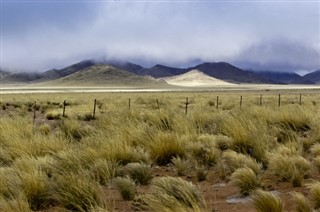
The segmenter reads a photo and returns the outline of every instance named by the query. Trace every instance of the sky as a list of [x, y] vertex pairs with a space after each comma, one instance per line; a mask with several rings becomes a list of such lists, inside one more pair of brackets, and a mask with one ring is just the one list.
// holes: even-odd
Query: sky
[[127, 60], [148, 67], [158, 64], [179, 67], [187, 67], [203, 62], [215, 62], [224, 61], [245, 69], [302, 72], [308, 72], [320, 69], [320, 1], [275, 1], [271, 0], [265, 1], [206, 1], [198, 0], [170, 1], [158, 0], [152, 1], [136, 0], [92, 1], [60, 0], [1, 0], [1, 61], [0, 68], [13, 71], [43, 71], [54, 68], [61, 68], [85, 59]]

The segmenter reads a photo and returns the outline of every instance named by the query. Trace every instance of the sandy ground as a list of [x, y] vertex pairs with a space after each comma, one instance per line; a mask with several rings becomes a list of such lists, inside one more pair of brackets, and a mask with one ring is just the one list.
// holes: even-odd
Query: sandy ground
[[168, 83], [168, 84], [182, 86], [226, 86], [235, 85], [235, 84], [223, 81], [207, 75], [203, 73], [198, 70], [193, 70], [181, 75], [164, 78], [162, 79]]

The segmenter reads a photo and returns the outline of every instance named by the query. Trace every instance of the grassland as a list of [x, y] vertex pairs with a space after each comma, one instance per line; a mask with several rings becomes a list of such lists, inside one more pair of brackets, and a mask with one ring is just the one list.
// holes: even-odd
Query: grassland
[[[312, 211], [320, 208], [320, 94], [316, 91], [240, 91], [221, 92], [169, 92], [147, 93], [87, 93], [1, 94], [0, 115], [0, 211], [167, 211]], [[231, 196], [238, 200], [252, 199], [244, 203], [227, 203]], [[93, 115], [93, 99], [97, 100], [95, 117]], [[65, 118], [62, 114], [64, 100], [66, 100]], [[186, 97], [188, 97], [188, 109], [186, 114]], [[281, 106], [277, 104], [281, 92]], [[301, 104], [299, 93], [303, 93]], [[240, 96], [242, 96], [242, 104], [240, 108]], [[217, 95], [219, 99], [217, 108]], [[260, 94], [262, 99], [260, 106]]]

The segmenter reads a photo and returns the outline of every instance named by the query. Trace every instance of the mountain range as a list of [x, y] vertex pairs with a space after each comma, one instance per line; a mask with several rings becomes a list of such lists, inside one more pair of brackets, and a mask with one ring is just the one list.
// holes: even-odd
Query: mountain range
[[231, 83], [278, 84], [320, 84], [320, 69], [304, 76], [294, 73], [267, 71], [244, 70], [225, 62], [209, 62], [186, 68], [180, 68], [170, 67], [158, 64], [150, 68], [146, 68], [137, 64], [124, 61], [101, 61], [93, 60], [84, 60], [80, 62], [61, 69], [52, 69], [41, 73], [37, 72], [29, 72], [11, 73], [4, 70], [0, 70], [0, 74], [1, 84], [22, 84], [26, 83], [59, 84], [71, 85], [74, 84], [97, 84], [101, 85], [116, 84], [158, 84], [162, 82], [161, 78], [167, 78], [185, 74], [193, 70], [200, 72], [215, 79]]

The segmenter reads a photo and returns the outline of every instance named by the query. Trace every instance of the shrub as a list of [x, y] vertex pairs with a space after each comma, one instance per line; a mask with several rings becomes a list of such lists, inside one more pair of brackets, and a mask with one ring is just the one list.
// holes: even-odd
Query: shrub
[[311, 208], [310, 204], [304, 195], [300, 193], [294, 192], [292, 194], [293, 199], [297, 206], [296, 207], [296, 211], [299, 212], [312, 212], [312, 208]]
[[119, 191], [121, 195], [124, 200], [133, 200], [136, 194], [136, 186], [134, 180], [128, 177], [118, 177], [113, 180], [113, 184], [118, 191]]
[[151, 183], [151, 193], [140, 197], [141, 204], [139, 206], [147, 210], [156, 211], [202, 211], [206, 209], [205, 203], [203, 199], [200, 194], [192, 183], [184, 180], [180, 178], [168, 177], [160, 177], [154, 179]]
[[178, 175], [180, 176], [184, 176], [190, 169], [190, 161], [185, 159], [181, 159], [179, 156], [177, 157], [172, 158], [172, 162], [176, 170]]
[[252, 198], [255, 209], [259, 212], [282, 212], [283, 210], [283, 203], [281, 199], [273, 193], [265, 191], [259, 189], [257, 190], [251, 194], [251, 198]]
[[207, 171], [205, 166], [201, 165], [202, 166], [197, 166], [196, 169], [196, 174], [198, 181], [202, 181], [206, 180], [208, 173], [208, 171]]
[[244, 195], [249, 195], [251, 191], [255, 190], [256, 188], [260, 187], [260, 182], [257, 176], [256, 175], [250, 168], [246, 167], [244, 168], [240, 168], [236, 170], [235, 171], [231, 176], [231, 182], [239, 188], [241, 194]]
[[121, 169], [123, 175], [127, 175], [138, 183], [144, 185], [148, 185], [151, 180], [153, 176], [152, 175], [151, 168], [149, 165], [138, 163], [130, 163], [125, 166]]

